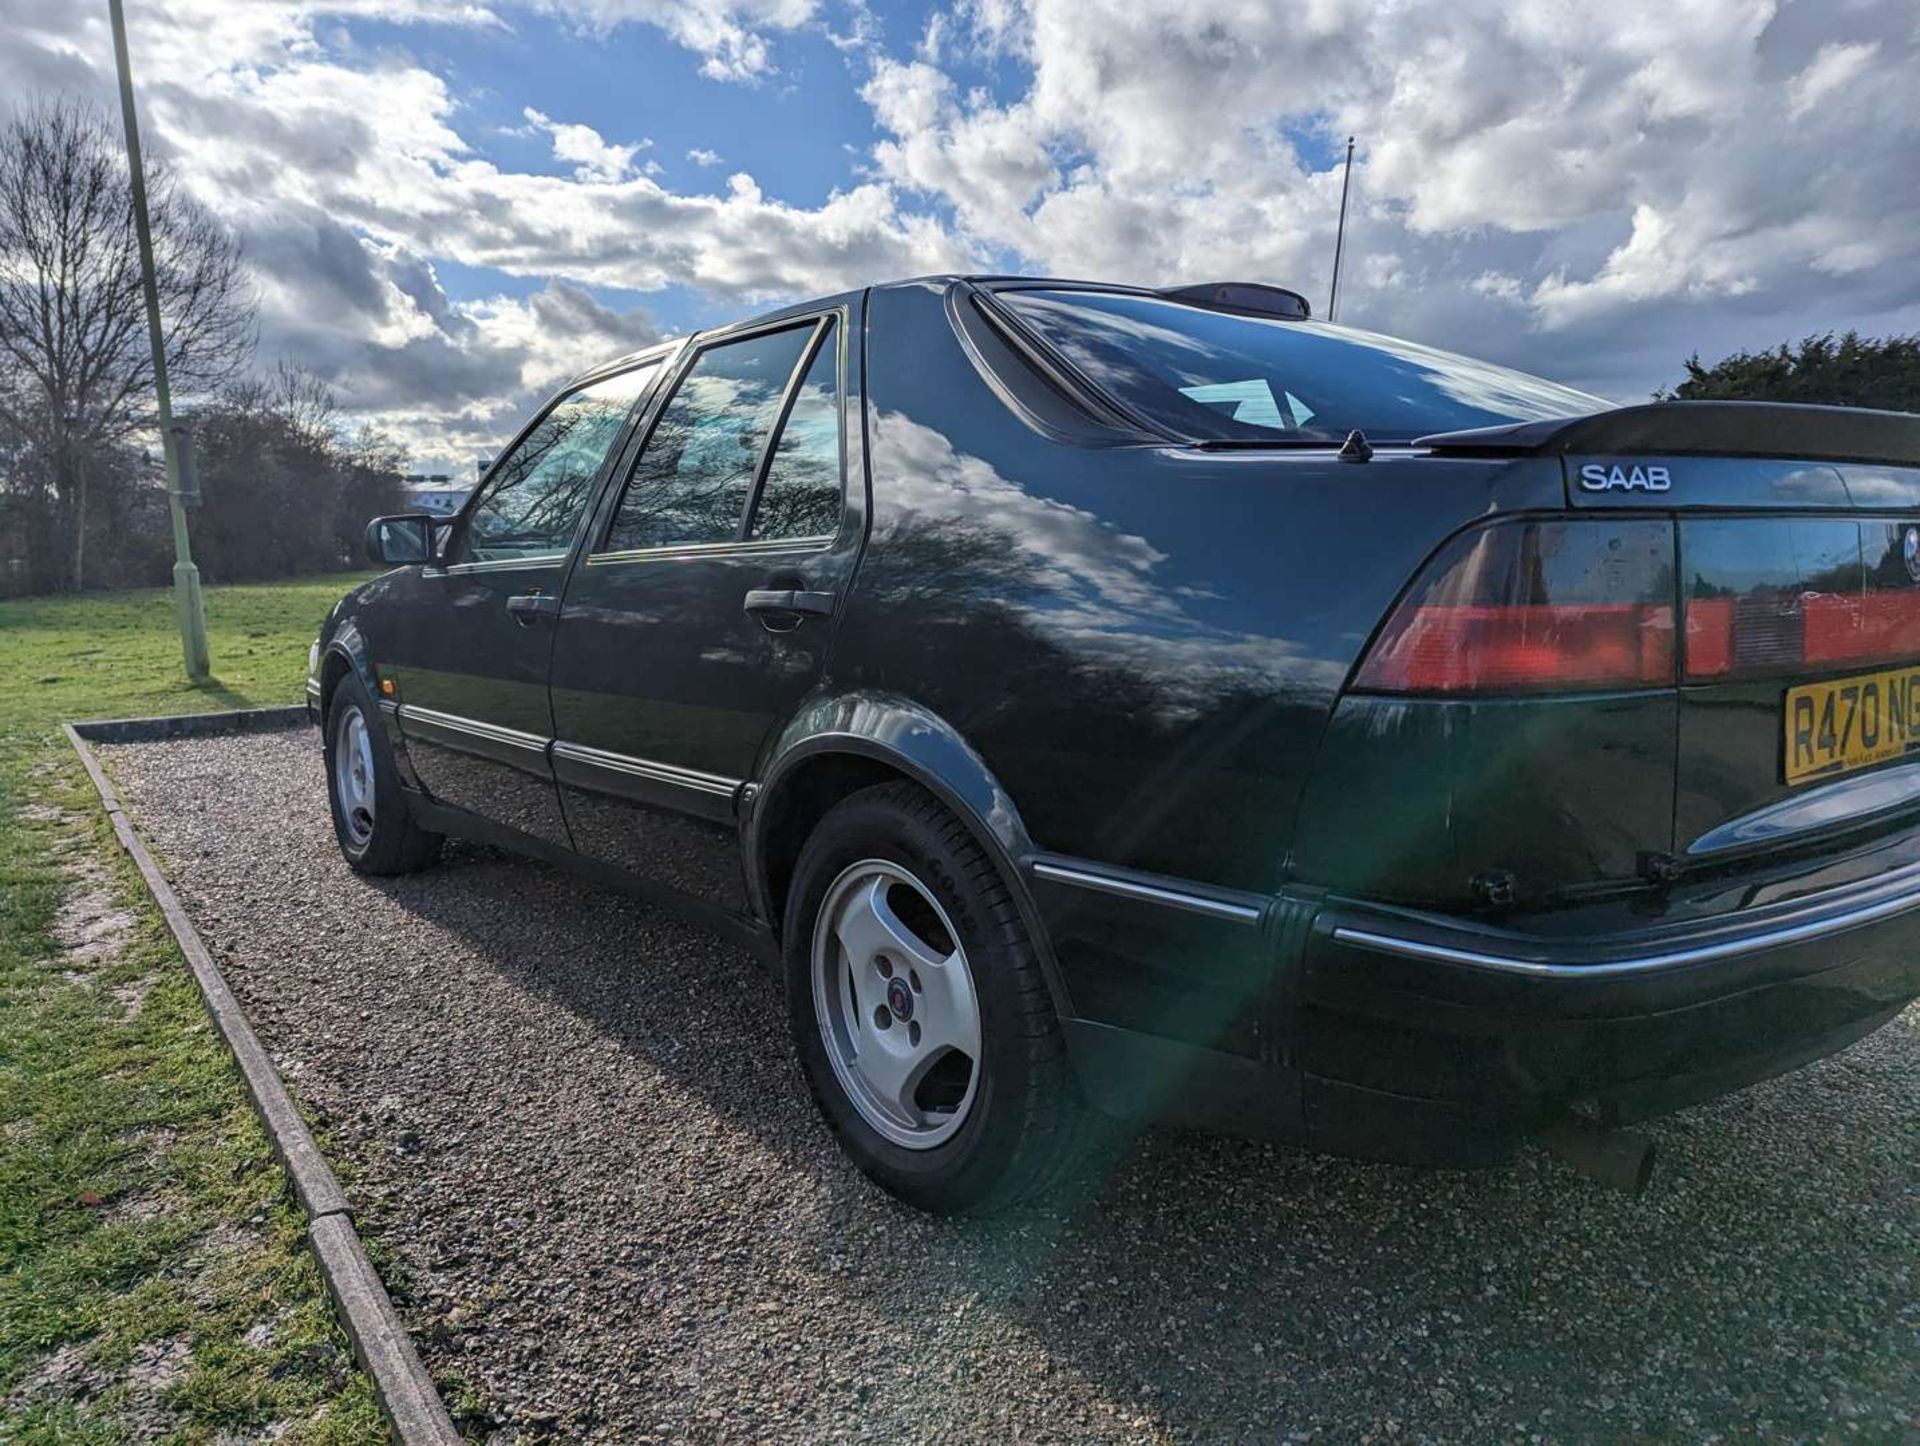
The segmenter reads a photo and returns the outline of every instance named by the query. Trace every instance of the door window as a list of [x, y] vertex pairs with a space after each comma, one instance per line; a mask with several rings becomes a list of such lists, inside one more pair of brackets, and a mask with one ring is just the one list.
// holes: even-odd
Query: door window
[[468, 512], [451, 562], [484, 562], [531, 558], [566, 552], [590, 497], [593, 482], [634, 401], [646, 391], [658, 374], [659, 364], [651, 364], [584, 386], [557, 401], [496, 467]]
[[790, 380], [817, 329], [812, 322], [708, 348], [698, 356], [653, 429], [631, 475], [611, 526], [607, 547], [612, 552], [738, 539], [754, 482]]
[[759, 494], [748, 536], [757, 540], [830, 536], [838, 530], [842, 506], [840, 409], [837, 336], [830, 323], [816, 349], [783, 426]]

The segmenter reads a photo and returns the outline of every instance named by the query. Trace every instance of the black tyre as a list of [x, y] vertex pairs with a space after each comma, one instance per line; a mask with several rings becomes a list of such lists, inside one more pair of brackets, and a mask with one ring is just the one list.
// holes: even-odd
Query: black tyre
[[356, 675], [342, 677], [330, 697], [324, 727], [324, 750], [329, 800], [336, 837], [343, 855], [355, 871], [372, 875], [396, 875], [420, 870], [438, 859], [443, 836], [422, 829], [413, 820], [399, 780], [390, 744], [374, 704]]
[[966, 829], [933, 797], [909, 783], [871, 787], [839, 803], [819, 824], [802, 850], [788, 898], [784, 947], [795, 1044], [815, 1101], [846, 1153], [874, 1181], [913, 1206], [939, 1213], [990, 1210], [1051, 1190], [1082, 1160], [1090, 1115], [1073, 1080], [1052, 1001], [1035, 951], [1000, 873]]

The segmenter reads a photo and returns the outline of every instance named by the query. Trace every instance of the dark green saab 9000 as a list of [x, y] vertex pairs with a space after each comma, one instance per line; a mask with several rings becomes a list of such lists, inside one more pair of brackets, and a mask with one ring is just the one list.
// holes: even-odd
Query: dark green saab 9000
[[1539, 1137], [1603, 1179], [1643, 1184], [1651, 1154], [1623, 1125], [1801, 1065], [1876, 1029], [1920, 988], [1920, 416], [1806, 407], [1678, 404], [1626, 407], [1412, 343], [1318, 323], [1294, 293], [1234, 283], [1158, 291], [1037, 279], [936, 277], [827, 298], [619, 359], [567, 386], [496, 461], [457, 518], [379, 518], [369, 545], [393, 570], [343, 599], [323, 628], [310, 676], [340, 847], [367, 874], [421, 868], [448, 834], [496, 841], [694, 910], [780, 964], [804, 1072], [846, 1152], [884, 1187], [930, 1210], [978, 1208], [1028, 1196], [1061, 1178], [1106, 1117], [1171, 1119], [1410, 1164], [1484, 1162]]

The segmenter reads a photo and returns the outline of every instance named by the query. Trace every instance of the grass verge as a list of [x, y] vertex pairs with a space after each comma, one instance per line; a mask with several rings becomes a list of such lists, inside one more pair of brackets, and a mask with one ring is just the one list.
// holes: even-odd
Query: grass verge
[[0, 1440], [41, 1443], [259, 1438], [308, 1443], [363, 1443], [386, 1435], [367, 1382], [354, 1366], [304, 1242], [304, 1225], [170, 934], [113, 839], [83, 772], [56, 731], [62, 719], [180, 713], [293, 702], [301, 697], [306, 647], [331, 603], [355, 578], [345, 576], [208, 590], [206, 603], [215, 680], [196, 688], [184, 681], [169, 592], [0, 602]]

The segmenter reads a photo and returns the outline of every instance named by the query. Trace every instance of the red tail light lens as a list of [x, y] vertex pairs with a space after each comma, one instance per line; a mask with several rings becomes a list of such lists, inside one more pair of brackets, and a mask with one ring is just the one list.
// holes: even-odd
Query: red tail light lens
[[1920, 553], [1920, 530], [1905, 521], [1772, 517], [1737, 519], [1694, 519], [1683, 524], [1681, 542], [1691, 596], [1686, 601], [1686, 679], [1692, 681], [1785, 677], [1877, 664], [1911, 663], [1920, 660], [1920, 581], [1907, 563], [1909, 531], [1916, 531], [1915, 550]]
[[1778, 597], [1690, 598], [1687, 609], [1687, 678], [1692, 680], [1785, 674], [1858, 664], [1908, 662], [1920, 657], [1920, 591], [1857, 594], [1812, 592]]
[[1452, 696], [1606, 690], [1669, 686], [1675, 682], [1673, 531], [1669, 522], [1584, 520], [1495, 524], [1460, 535], [1435, 558], [1389, 620], [1361, 667], [1354, 687], [1369, 692]]

